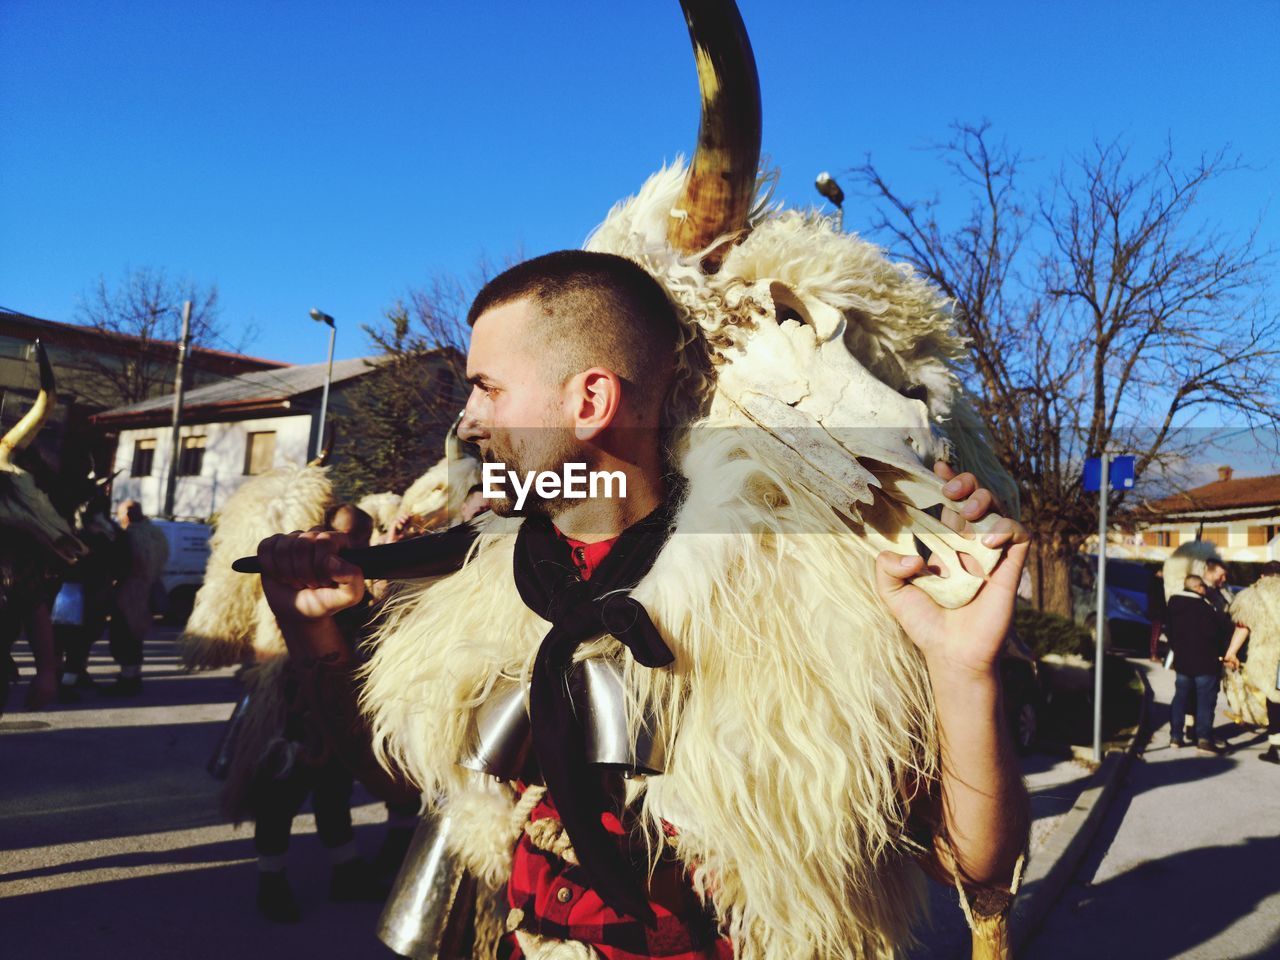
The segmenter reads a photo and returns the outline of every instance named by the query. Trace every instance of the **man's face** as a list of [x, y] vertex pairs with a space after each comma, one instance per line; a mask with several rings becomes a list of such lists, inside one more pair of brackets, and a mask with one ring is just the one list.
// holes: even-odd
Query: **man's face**
[[[485, 311], [473, 326], [466, 374], [472, 387], [458, 432], [461, 438], [476, 444], [485, 462], [499, 463], [522, 477], [530, 471], [561, 471], [564, 463], [589, 460], [575, 436], [571, 414], [565, 402], [563, 385], [551, 369], [552, 351], [536, 337], [537, 307], [526, 299]], [[531, 489], [523, 511], [555, 516], [561, 501], [541, 501]], [[515, 507], [511, 495], [486, 501], [496, 514], [509, 515]]]
[[1226, 571], [1225, 567], [1215, 566], [1206, 568], [1204, 579], [1209, 586], [1216, 588], [1220, 588], [1226, 581]]

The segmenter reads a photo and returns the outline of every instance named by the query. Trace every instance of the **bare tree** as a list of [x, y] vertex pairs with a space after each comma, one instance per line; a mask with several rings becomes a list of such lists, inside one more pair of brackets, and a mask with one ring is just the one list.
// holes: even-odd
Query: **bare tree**
[[[1136, 169], [1126, 149], [1115, 143], [1096, 142], [1035, 191], [1022, 186], [1023, 159], [1003, 143], [993, 144], [986, 124], [956, 126], [952, 139], [935, 150], [964, 194], [967, 207], [955, 223], [944, 226], [942, 200], [910, 201], [894, 190], [870, 160], [851, 171], [877, 204], [869, 231], [951, 296], [974, 363], [963, 377], [993, 438], [997, 454], [1020, 487], [1024, 519], [1035, 536], [1031, 562], [1034, 595], [1039, 608], [1070, 615], [1070, 561], [1096, 524], [1096, 501], [1082, 493], [1083, 460], [1102, 453], [1135, 455], [1138, 477], [1190, 461], [1196, 442], [1189, 427], [1198, 411], [1216, 407], [1259, 429], [1274, 418], [1280, 375], [1280, 317], [1267, 314], [1259, 293], [1271, 252], [1259, 249], [1252, 232], [1240, 238], [1199, 222], [1197, 205], [1204, 187], [1239, 168], [1220, 153], [1180, 166], [1170, 145], [1148, 167]], [[1113, 508], [1123, 508], [1125, 495], [1112, 494]]]
[[374, 370], [351, 390], [348, 414], [334, 419], [338, 439], [333, 477], [340, 494], [353, 498], [381, 491], [402, 492], [441, 457], [446, 432], [466, 402], [466, 352], [469, 332], [464, 319], [471, 299], [468, 285], [454, 277], [440, 276], [388, 309], [381, 323], [363, 328], [381, 355]]
[[81, 297], [76, 316], [78, 323], [121, 338], [121, 352], [86, 351], [77, 359], [85, 374], [80, 389], [91, 401], [108, 407], [136, 402], [172, 390], [177, 344], [181, 336], [183, 300], [192, 300], [191, 343], [195, 346], [226, 348], [239, 353], [253, 336], [248, 329], [236, 343], [227, 340], [218, 315], [218, 294], [216, 286], [201, 288], [189, 280], [171, 280], [163, 270], [145, 267], [126, 271], [113, 287], [101, 276], [91, 291]]

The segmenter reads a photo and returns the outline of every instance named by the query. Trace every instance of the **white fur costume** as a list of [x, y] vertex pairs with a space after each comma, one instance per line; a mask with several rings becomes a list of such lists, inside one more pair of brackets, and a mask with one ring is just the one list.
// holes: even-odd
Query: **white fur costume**
[[1280, 703], [1280, 692], [1277, 688], [1277, 673], [1280, 669], [1280, 576], [1265, 576], [1236, 595], [1231, 602], [1230, 612], [1235, 622], [1249, 628], [1247, 659], [1241, 671], [1244, 689], [1239, 705], [1244, 708], [1244, 719], [1260, 726], [1267, 725], [1266, 702]]
[[[949, 429], [959, 462], [1012, 503], [1014, 490], [991, 454], [951, 370], [962, 349], [938, 292], [875, 248], [811, 214], [770, 212], [710, 275], [665, 244], [666, 223], [685, 173], [677, 166], [652, 177], [634, 200], [615, 209], [588, 246], [632, 257], [664, 284], [686, 322], [676, 403], [711, 411], [678, 444], [678, 467], [689, 483], [673, 536], [632, 595], [644, 605], [676, 657], [670, 668], [646, 670], [610, 637], [579, 651], [579, 657], [607, 654], [622, 661], [635, 719], [650, 711], [667, 758], [664, 773], [630, 785], [651, 844], [662, 843], [662, 822], [677, 828], [672, 844], [743, 958], [889, 957], [908, 941], [922, 888], [907, 827], [912, 792], [937, 781], [939, 758], [931, 694], [923, 661], [874, 589], [874, 555], [887, 543], [909, 546], [912, 531], [941, 541], [935, 527], [904, 522], [908, 512], [938, 501], [937, 487], [922, 478], [934, 450], [918, 450], [913, 464], [887, 460], [921, 439], [911, 424], [882, 419], [863, 458], [850, 450], [845, 478], [858, 499], [837, 512], [787, 447], [740, 415], [750, 389], [726, 403], [716, 386], [761, 330], [806, 340], [806, 350], [819, 348], [803, 325], [771, 316], [775, 305], [794, 304], [808, 316], [834, 316], [846, 326], [835, 344], [885, 391], [852, 408], [892, 409], [902, 387], [924, 386], [928, 406], [917, 405], [937, 430]], [[435, 581], [407, 586], [389, 603], [363, 689], [378, 752], [473, 823], [457, 852], [488, 885], [501, 886], [510, 868], [510, 799], [458, 765], [472, 712], [503, 679], [527, 679], [547, 623], [524, 606], [513, 585], [512, 558], [518, 520], [491, 518], [462, 571]], [[823, 358], [810, 367], [809, 396], [820, 393]], [[850, 409], [838, 403], [828, 408], [827, 429]], [[586, 956], [578, 945], [542, 945], [570, 956]]]
[[262, 592], [261, 578], [233, 572], [231, 564], [238, 557], [255, 554], [259, 543], [271, 535], [312, 528], [320, 523], [333, 498], [326, 467], [286, 465], [247, 480], [225, 503], [212, 536], [204, 581], [195, 598], [194, 607], [178, 643], [186, 666], [195, 669], [211, 669], [249, 661], [253, 666], [243, 679], [250, 701], [237, 740], [221, 802], [224, 815], [238, 822], [248, 813], [250, 783], [261, 761], [281, 738], [287, 710], [282, 681], [288, 661], [284, 639]]

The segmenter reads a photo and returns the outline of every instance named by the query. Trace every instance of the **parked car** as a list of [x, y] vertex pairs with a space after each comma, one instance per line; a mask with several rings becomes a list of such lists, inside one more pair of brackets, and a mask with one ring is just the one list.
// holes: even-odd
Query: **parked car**
[[192, 521], [170, 521], [157, 519], [151, 522], [166, 535], [169, 546], [169, 556], [160, 581], [164, 594], [164, 603], [160, 610], [168, 623], [184, 625], [193, 607], [195, 595], [203, 580], [210, 551], [209, 540], [212, 530], [211, 525]]
[[1033, 654], [1011, 629], [1006, 640], [1006, 647], [1000, 663], [1004, 703], [1007, 721], [1016, 749], [1021, 756], [1031, 753], [1037, 742], [1040, 726], [1040, 719], [1044, 702], [1039, 676], [1038, 664]]
[[[1149, 648], [1150, 620], [1147, 614], [1147, 591], [1154, 577], [1154, 567], [1140, 562], [1109, 558], [1106, 562], [1106, 646], [1146, 655]], [[1096, 581], [1097, 555], [1082, 555], [1077, 557], [1072, 571], [1073, 605], [1076, 622], [1092, 630], [1096, 616]]]

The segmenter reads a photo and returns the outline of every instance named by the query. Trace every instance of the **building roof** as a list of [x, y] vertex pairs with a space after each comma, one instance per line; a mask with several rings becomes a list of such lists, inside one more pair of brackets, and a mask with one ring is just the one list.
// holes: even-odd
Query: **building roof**
[[[161, 350], [171, 354], [176, 360], [177, 342], [149, 340], [123, 333], [100, 330], [94, 327], [38, 318], [0, 306], [0, 332], [31, 339], [39, 337], [47, 342], [85, 349], [102, 349], [105, 344], [121, 352], [133, 352], [144, 346], [151, 350]], [[254, 369], [277, 369], [291, 366], [286, 362], [266, 359], [197, 345], [192, 345], [190, 358], [203, 369], [219, 369], [237, 372]]]
[[1280, 512], [1280, 475], [1242, 478], [1232, 478], [1228, 476], [1195, 488], [1142, 504], [1142, 513], [1159, 515], [1164, 519], [1209, 513], [1225, 520], [1237, 516], [1242, 519], [1260, 512]]
[[[207, 416], [211, 414], [285, 407], [291, 398], [322, 389], [326, 377], [327, 363], [318, 363], [248, 373], [190, 390], [184, 395], [184, 420], [190, 415]], [[118, 425], [156, 421], [167, 422], [173, 405], [173, 394], [112, 408], [92, 418], [95, 423]], [[370, 357], [334, 361], [331, 383], [335, 385], [367, 373], [380, 358]]]

